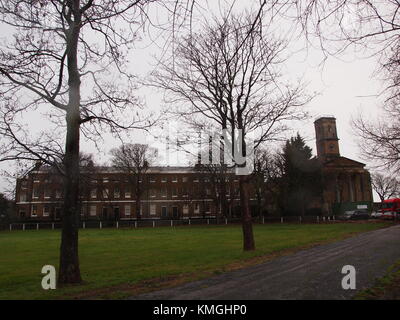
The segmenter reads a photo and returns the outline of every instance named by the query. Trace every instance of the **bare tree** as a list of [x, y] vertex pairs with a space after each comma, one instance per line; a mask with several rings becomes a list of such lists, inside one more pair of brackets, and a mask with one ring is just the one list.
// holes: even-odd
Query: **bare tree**
[[[168, 93], [167, 102], [177, 105], [176, 114], [188, 123], [195, 125], [205, 119], [211, 122], [216, 130], [222, 130], [229, 133], [223, 141], [225, 150], [230, 150], [231, 158], [224, 161], [233, 163], [236, 168], [246, 166], [245, 162], [234, 161], [234, 153], [240, 153], [240, 158], [247, 159], [246, 142], [251, 134], [255, 134], [254, 147], [278, 135], [286, 129], [285, 120], [301, 119], [305, 116], [300, 107], [310, 100], [301, 83], [294, 85], [284, 84], [277, 69], [284, 63], [283, 52], [287, 45], [284, 41], [275, 39], [269, 32], [268, 27], [262, 24], [262, 19], [253, 13], [240, 16], [228, 15], [221, 20], [216, 20], [204, 24], [200, 31], [178, 39], [173, 55], [173, 63], [169, 61], [161, 63], [158, 71], [153, 74], [153, 85], [163, 89]], [[239, 180], [242, 215], [244, 250], [255, 250], [248, 196], [248, 175], [241, 175]], [[250, 141], [248, 150], [253, 148], [253, 141]]]
[[[112, 133], [117, 134], [122, 130], [138, 128], [142, 129], [152, 125], [152, 121], [128, 110], [140, 107], [134, 95], [134, 77], [128, 72], [126, 55], [141, 28], [149, 21], [148, 9], [153, 0], [104, 0], [100, 1], [86, 0], [1, 0], [0, 5], [0, 22], [12, 35], [4, 40], [0, 49], [0, 94], [2, 98], [0, 117], [1, 151], [0, 160], [37, 160], [56, 167], [64, 177], [64, 199], [62, 217], [62, 230], [58, 279], [60, 284], [81, 282], [78, 253], [79, 155], [81, 135], [96, 142], [107, 127]], [[194, 1], [165, 0], [156, 2], [172, 14], [174, 23], [178, 20], [179, 14], [186, 15], [193, 7]], [[31, 119], [39, 114], [46, 114], [49, 120], [38, 129], [39, 133], [35, 134], [26, 127], [22, 119]]]
[[379, 197], [382, 203], [385, 199], [388, 199], [397, 195], [400, 193], [400, 182], [394, 177], [390, 176], [386, 176], [380, 173], [375, 173], [371, 175], [371, 182], [374, 190], [375, 190]]
[[360, 115], [353, 122], [356, 134], [361, 138], [360, 145], [364, 159], [377, 161], [380, 166], [397, 171], [400, 167], [400, 142], [399, 138], [400, 128], [400, 110], [399, 106], [400, 92], [400, 2], [396, 0], [375, 1], [363, 0], [335, 0], [331, 1], [305, 0], [294, 0], [288, 2], [284, 13], [299, 22], [302, 30], [311, 43], [316, 39], [325, 55], [338, 55], [345, 51], [349, 46], [378, 59], [377, 72], [385, 84], [385, 88], [381, 94], [385, 97], [380, 119], [376, 121], [366, 120], [364, 116]]
[[146, 188], [147, 182], [144, 178], [148, 169], [157, 158], [157, 150], [152, 148], [145, 144], [124, 144], [119, 147], [111, 150], [112, 160], [113, 166], [123, 172], [125, 177], [127, 177], [130, 185], [135, 194], [136, 204], [136, 217], [140, 219], [141, 197]]

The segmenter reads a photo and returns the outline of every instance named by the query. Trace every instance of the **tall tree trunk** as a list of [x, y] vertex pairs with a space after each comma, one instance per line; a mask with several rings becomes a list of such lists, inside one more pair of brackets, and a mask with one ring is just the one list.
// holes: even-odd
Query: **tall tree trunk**
[[62, 214], [62, 229], [60, 255], [59, 280], [59, 284], [77, 283], [81, 282], [78, 251], [78, 213], [79, 207], [78, 203], [79, 185], [79, 122], [74, 115], [67, 114], [67, 137], [65, 161], [65, 166], [66, 176], [64, 179], [64, 202]]
[[78, 221], [79, 217], [78, 213], [79, 207], [79, 160], [80, 138], [80, 78], [77, 59], [78, 43], [80, 29], [79, 2], [75, 0], [73, 4], [74, 8], [74, 22], [72, 22], [68, 31], [67, 44], [67, 58], [69, 94], [69, 102], [66, 116], [67, 128], [65, 154], [64, 201], [62, 216], [62, 229], [60, 253], [59, 280], [60, 284], [80, 283], [82, 281], [80, 273], [78, 250]]
[[247, 176], [240, 176], [239, 184], [240, 192], [241, 211], [242, 215], [242, 220], [243, 242], [243, 250], [248, 251], [255, 250], [255, 245], [252, 224], [252, 219], [249, 204], [248, 187]]

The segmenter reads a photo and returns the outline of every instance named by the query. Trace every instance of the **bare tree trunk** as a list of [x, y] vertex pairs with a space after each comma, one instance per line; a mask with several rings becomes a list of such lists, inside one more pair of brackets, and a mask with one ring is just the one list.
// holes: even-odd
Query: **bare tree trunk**
[[[68, 68], [69, 102], [66, 116], [67, 128], [67, 132], [65, 154], [65, 169], [64, 188], [65, 192], [62, 219], [62, 229], [60, 255], [59, 280], [59, 284], [78, 283], [82, 281], [80, 273], [78, 250], [78, 232], [79, 188], [79, 160], [80, 138], [80, 77], [78, 69], [77, 56], [79, 34], [80, 22], [80, 17], [75, 15], [75, 21], [70, 27], [68, 37], [68, 56], [67, 60]], [[76, 7], [80, 6], [75, 2]]]
[[243, 250], [248, 251], [255, 250], [255, 245], [252, 224], [252, 219], [249, 204], [248, 187], [247, 176], [241, 176], [239, 182], [240, 194], [241, 208], [242, 220], [243, 242]]

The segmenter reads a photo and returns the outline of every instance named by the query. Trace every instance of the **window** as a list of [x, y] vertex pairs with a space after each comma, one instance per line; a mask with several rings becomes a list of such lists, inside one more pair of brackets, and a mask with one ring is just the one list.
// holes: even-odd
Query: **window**
[[108, 188], [104, 188], [102, 194], [103, 192], [103, 198], [108, 198], [109, 196], [109, 189]]
[[149, 178], [151, 183], [155, 183], [156, 182], [156, 178], [154, 176], [150, 176], [150, 178]]
[[126, 187], [125, 192], [125, 198], [130, 198], [131, 196], [130, 188], [128, 187]]
[[188, 182], [188, 178], [189, 177], [186, 176], [182, 177], [182, 182]]
[[51, 196], [51, 190], [47, 188], [44, 190], [44, 197], [45, 199], [49, 199]]
[[43, 211], [43, 215], [44, 217], [48, 217], [50, 212], [50, 207], [47, 205], [45, 205]]
[[33, 190], [33, 196], [32, 194], [33, 199], [38, 199], [39, 197], [39, 191], [38, 187], [34, 187]]
[[95, 188], [91, 189], [90, 197], [93, 199], [95, 199], [97, 196], [97, 190], [98, 189]]
[[205, 211], [206, 213], [210, 213], [211, 212], [211, 208], [210, 204], [205, 204]]
[[151, 198], [155, 198], [156, 196], [156, 190], [154, 189], [150, 189], [149, 192]]
[[118, 187], [114, 187], [114, 198], [120, 198], [120, 188]]
[[206, 188], [205, 191], [206, 191], [206, 195], [211, 195], [211, 189], [210, 188]]
[[156, 204], [150, 204], [150, 215], [156, 215]]
[[108, 183], [109, 182], [109, 178], [108, 177], [104, 177], [103, 179], [103, 183]]
[[131, 214], [131, 206], [129, 205], [125, 205], [125, 216], [130, 216]]
[[188, 190], [185, 186], [183, 189], [182, 187], [182, 196], [184, 197], [188, 197]]
[[21, 192], [20, 195], [20, 202], [26, 202], [27, 198], [27, 196], [26, 192]]
[[189, 213], [189, 205], [188, 204], [184, 204], [183, 207], [183, 214], [186, 215]]
[[177, 181], [178, 183], [178, 179], [175, 175], [172, 179], [172, 182], [176, 183]]
[[81, 206], [80, 211], [81, 216], [85, 216], [86, 210], [85, 211], [86, 207], [85, 206]]
[[198, 214], [200, 211], [200, 209], [199, 204], [195, 203], [197, 204], [194, 204], [194, 213]]
[[199, 182], [199, 178], [198, 177], [194, 177], [193, 180], [193, 182]]
[[56, 198], [59, 199], [61, 198], [61, 190], [60, 189], [56, 189]]
[[97, 207], [95, 205], [91, 205], [90, 208], [90, 216], [96, 216], [97, 212]]
[[36, 217], [37, 215], [37, 205], [32, 205], [31, 210], [31, 215], [32, 217]]
[[210, 182], [210, 179], [207, 177], [205, 177], [204, 180], [204, 182]]
[[172, 197], [177, 197], [178, 196], [177, 189], [178, 188], [172, 188]]
[[163, 188], [162, 190], [162, 194], [161, 194], [163, 198], [166, 198], [167, 196], [167, 188]]
[[166, 183], [167, 181], [167, 177], [162, 177], [161, 180], [162, 183]]

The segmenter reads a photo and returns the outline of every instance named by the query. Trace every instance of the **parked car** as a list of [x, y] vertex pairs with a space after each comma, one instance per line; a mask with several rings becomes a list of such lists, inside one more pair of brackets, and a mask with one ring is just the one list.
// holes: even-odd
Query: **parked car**
[[345, 220], [349, 220], [352, 215], [353, 215], [355, 211], [353, 210], [351, 211], [345, 211], [343, 215], [344, 216], [342, 216], [338, 219]]
[[386, 220], [392, 220], [394, 219], [399, 217], [396, 217], [396, 213], [392, 211], [386, 211], [382, 213], [380, 218]]
[[378, 212], [375, 211], [371, 213], [371, 218], [372, 218], [376, 219], [381, 218], [382, 214], [382, 213], [378, 211]]
[[350, 215], [349, 216], [348, 220], [366, 220], [370, 218], [369, 212], [360, 210], [356, 210]]

